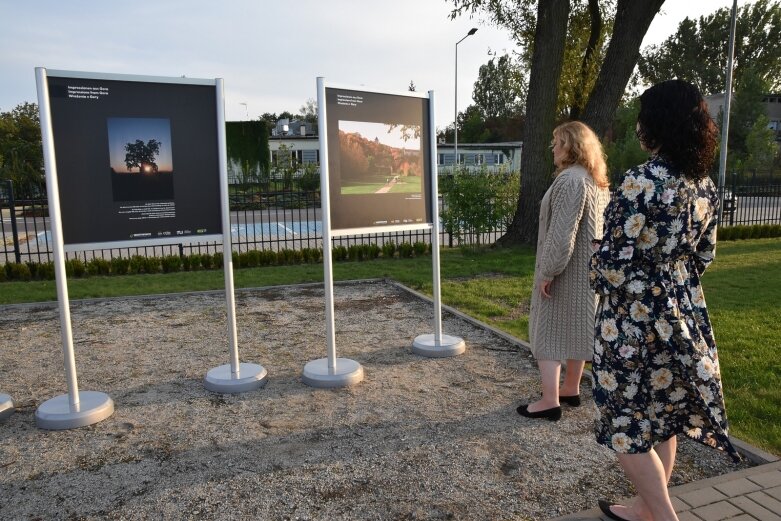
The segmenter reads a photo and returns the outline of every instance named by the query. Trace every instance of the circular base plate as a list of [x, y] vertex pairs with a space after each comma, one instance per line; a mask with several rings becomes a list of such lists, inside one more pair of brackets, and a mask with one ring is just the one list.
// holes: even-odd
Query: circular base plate
[[204, 385], [207, 390], [217, 393], [241, 393], [255, 390], [265, 385], [268, 379], [268, 373], [266, 369], [260, 365], [248, 363], [240, 363], [238, 376], [232, 373], [230, 364], [221, 365], [208, 371], [204, 380]]
[[353, 360], [344, 358], [336, 358], [334, 370], [330, 370], [328, 366], [328, 358], [323, 358], [308, 362], [303, 369], [303, 382], [311, 387], [324, 388], [329, 388], [344, 387], [356, 384], [362, 381], [364, 376], [364, 371], [361, 365], [357, 362]]
[[0, 421], [4, 420], [12, 415], [15, 409], [11, 397], [5, 394], [0, 394]]
[[414, 339], [412, 349], [413, 353], [423, 356], [430, 357], [449, 357], [462, 354], [465, 350], [466, 346], [464, 340], [458, 337], [447, 335], [441, 335], [440, 343], [436, 343], [434, 334], [423, 334]]
[[35, 414], [37, 426], [42, 429], [53, 430], [60, 430], [76, 428], [91, 425], [111, 416], [114, 411], [114, 404], [111, 398], [105, 393], [92, 391], [79, 391], [79, 403], [76, 411], [71, 409], [68, 395], [61, 395], [43, 402], [37, 409]]

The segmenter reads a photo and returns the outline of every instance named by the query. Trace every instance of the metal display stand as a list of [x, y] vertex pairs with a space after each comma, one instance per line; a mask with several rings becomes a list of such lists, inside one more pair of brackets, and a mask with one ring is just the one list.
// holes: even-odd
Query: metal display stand
[[55, 275], [60, 318], [62, 345], [68, 393], [48, 400], [39, 406], [35, 414], [37, 426], [43, 429], [56, 430], [76, 428], [96, 423], [112, 415], [114, 411], [114, 403], [106, 393], [91, 391], [79, 391], [75, 364], [65, 267], [65, 260], [59, 194], [51, 119], [51, 109], [49, 97], [46, 68], [36, 68], [36, 79], [39, 104], [50, 221], [52, 237]]
[[223, 263], [226, 293], [228, 325], [228, 333], [231, 355], [230, 363], [219, 366], [208, 371], [204, 379], [204, 385], [207, 390], [217, 393], [240, 393], [254, 390], [266, 385], [268, 378], [268, 372], [262, 365], [239, 362], [236, 320], [230, 217], [228, 199], [227, 165], [227, 158], [224, 116], [224, 86], [222, 78], [216, 80], [217, 98], [217, 111], [221, 197], [222, 203]]
[[302, 380], [307, 385], [318, 388], [333, 388], [350, 386], [358, 383], [364, 379], [364, 368], [356, 361], [345, 358], [336, 358], [333, 289], [332, 250], [330, 220], [330, 198], [328, 174], [329, 169], [326, 127], [326, 114], [325, 83], [324, 78], [318, 76], [317, 81], [318, 111], [318, 130], [320, 137], [321, 191], [321, 211], [323, 243], [324, 279], [325, 301], [327, 357], [308, 362], [303, 369]]
[[0, 421], [4, 420], [11, 416], [15, 410], [13, 402], [10, 396], [5, 394], [0, 394]]
[[[431, 239], [433, 286], [434, 318], [434, 333], [420, 335], [413, 340], [412, 351], [416, 354], [428, 357], [448, 357], [462, 354], [466, 347], [464, 340], [459, 337], [448, 335], [443, 335], [441, 320], [441, 297], [440, 280], [439, 221], [438, 178], [436, 160], [436, 154], [431, 153], [431, 175], [432, 221]], [[434, 108], [434, 91], [429, 91], [430, 105], [430, 121], [435, 121]], [[430, 127], [430, 143], [436, 143], [436, 133], [433, 123]]]

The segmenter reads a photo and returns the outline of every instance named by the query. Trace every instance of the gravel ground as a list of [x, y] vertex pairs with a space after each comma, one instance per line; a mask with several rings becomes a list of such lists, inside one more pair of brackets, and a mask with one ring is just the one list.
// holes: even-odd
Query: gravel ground
[[[365, 367], [366, 380], [350, 389], [316, 390], [300, 382], [304, 363], [326, 355], [323, 286], [301, 286], [243, 291], [236, 294], [240, 360], [266, 366], [270, 379], [265, 389], [239, 395], [211, 394], [201, 384], [207, 369], [229, 362], [224, 293], [72, 302], [72, 321], [80, 389], [107, 392], [116, 403], [115, 415], [93, 426], [67, 431], [37, 430], [33, 412], [42, 401], [65, 392], [58, 313], [55, 305], [0, 307], [0, 391], [12, 395], [19, 410], [0, 427], [0, 519], [298, 519], [302, 520], [393, 519], [545, 519], [594, 507], [598, 497], [616, 498], [633, 494], [612, 453], [593, 442], [594, 409], [589, 398], [581, 408], [567, 408], [560, 423], [521, 418], [513, 411], [520, 401], [537, 398], [538, 376], [530, 352], [456, 317], [445, 314], [443, 331], [466, 339], [467, 353], [448, 359], [428, 359], [411, 354], [410, 344], [416, 335], [431, 332], [432, 305], [393, 285], [376, 281], [335, 287], [337, 355], [359, 361]], [[679, 464], [672, 478], [675, 485], [736, 470], [724, 454], [683, 440]], [[585, 382], [582, 395], [591, 393]]]

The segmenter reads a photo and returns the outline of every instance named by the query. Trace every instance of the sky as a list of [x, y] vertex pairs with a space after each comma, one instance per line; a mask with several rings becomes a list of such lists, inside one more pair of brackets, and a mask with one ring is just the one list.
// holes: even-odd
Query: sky
[[[224, 79], [226, 120], [255, 119], [263, 113], [298, 112], [307, 99], [316, 98], [316, 77], [322, 76], [330, 83], [402, 93], [413, 80], [419, 92], [435, 91], [436, 128], [442, 128], [454, 120], [455, 110], [463, 111], [471, 102], [471, 92], [480, 66], [490, 59], [488, 51], [509, 52], [516, 49], [507, 32], [488, 25], [480, 17], [448, 19], [453, 3], [445, 0], [223, 0], [135, 0], [128, 2], [73, 0], [0, 0], [0, 111], [8, 111], [23, 101], [37, 102], [34, 68], [140, 75]], [[657, 44], [673, 33], [685, 16], [697, 17], [731, 5], [733, 0], [667, 0], [650, 28], [642, 45]], [[479, 30], [457, 45], [458, 78], [455, 74], [456, 44], [473, 26]], [[754, 0], [738, 0], [739, 7]], [[457, 84], [458, 102], [454, 105]]]

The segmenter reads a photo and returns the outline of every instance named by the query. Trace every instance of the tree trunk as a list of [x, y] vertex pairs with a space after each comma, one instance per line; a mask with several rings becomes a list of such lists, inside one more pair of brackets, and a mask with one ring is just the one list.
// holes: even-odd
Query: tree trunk
[[584, 110], [581, 119], [593, 129], [598, 136], [603, 136], [610, 126], [616, 110], [640, 55], [640, 46], [649, 27], [665, 0], [618, 0], [612, 37], [595, 84]]
[[518, 204], [513, 220], [505, 234], [497, 240], [497, 245], [502, 246], [525, 243], [536, 244], [540, 201], [551, 181], [552, 159], [547, 149], [554, 126], [559, 83], [563, 61], [570, 6], [569, 0], [545, 0], [538, 2], [536, 26], [527, 100], [526, 129], [521, 158], [521, 184]]
[[570, 119], [575, 120], [579, 119], [583, 108], [585, 93], [585, 85], [588, 74], [588, 69], [595, 53], [600, 39], [603, 24], [598, 0], [588, 0], [588, 7], [590, 18], [590, 31], [588, 43], [581, 63], [581, 75], [578, 83], [578, 87], [574, 94], [574, 100], [573, 105], [570, 111]]

